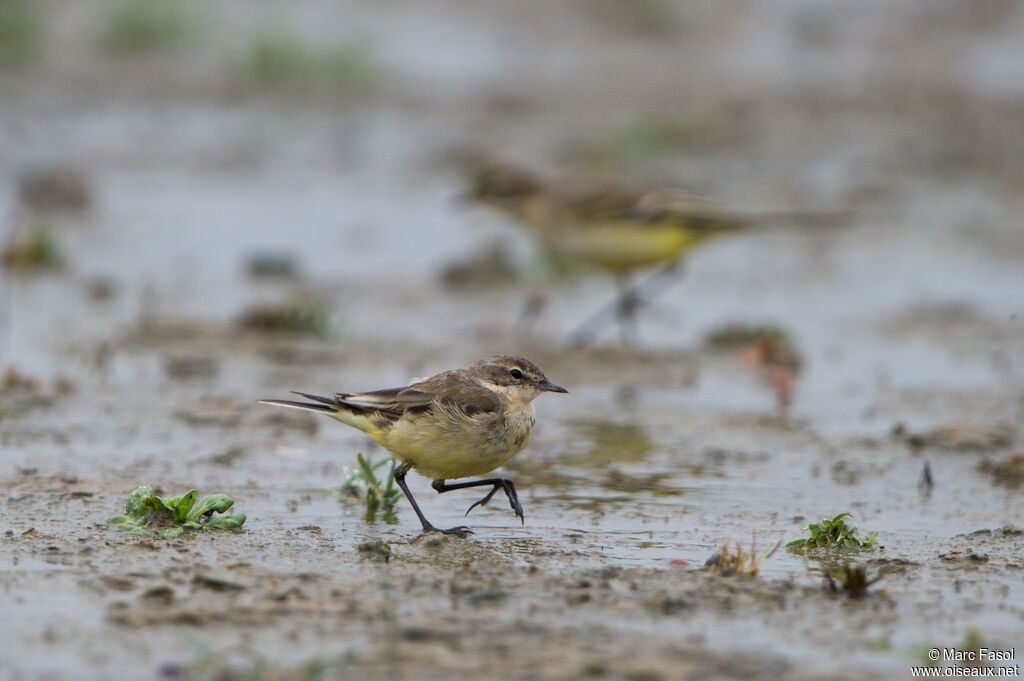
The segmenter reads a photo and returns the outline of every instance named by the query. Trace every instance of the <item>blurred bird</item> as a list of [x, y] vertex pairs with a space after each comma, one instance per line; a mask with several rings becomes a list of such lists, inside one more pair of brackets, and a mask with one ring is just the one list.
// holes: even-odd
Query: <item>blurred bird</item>
[[[764, 221], [822, 219], [823, 215], [801, 214], [741, 214], [711, 200], [677, 191], [636, 189], [616, 184], [584, 181], [548, 183], [531, 171], [505, 162], [475, 162], [467, 197], [509, 215], [527, 227], [543, 246], [558, 260], [595, 266], [614, 275], [619, 291], [618, 303], [610, 310], [603, 310], [582, 325], [570, 338], [581, 344], [591, 340], [601, 322], [609, 317], [619, 319], [624, 335], [645, 293], [664, 286], [680, 272], [678, 264], [689, 249], [717, 235], [739, 230]], [[630, 288], [630, 277], [636, 270], [663, 264], [663, 269], [645, 285]]]
[[581, 181], [545, 184], [538, 176], [524, 169], [507, 164], [493, 164], [480, 167], [472, 180], [469, 196], [481, 203], [494, 207], [524, 223], [554, 254], [570, 261], [593, 265], [618, 275], [628, 274], [639, 268], [675, 261], [690, 247], [712, 236], [747, 226], [752, 218], [728, 213], [723, 207], [707, 199], [668, 190], [639, 190], [613, 184]]
[[524, 522], [523, 512], [513, 481], [499, 477], [448, 484], [447, 479], [482, 475], [498, 467], [525, 447], [535, 422], [534, 399], [544, 392], [567, 393], [566, 389], [550, 382], [535, 364], [521, 357], [503, 355], [481, 360], [469, 368], [446, 371], [403, 387], [363, 393], [339, 393], [330, 398], [296, 392], [313, 402], [260, 399], [261, 403], [324, 413], [360, 430], [391, 453], [400, 463], [394, 474], [395, 480], [409, 500], [425, 531], [464, 536], [472, 531], [464, 525], [440, 531], [427, 520], [406, 485], [405, 476], [412, 468], [432, 479], [432, 487], [440, 493], [477, 486], [493, 486], [487, 495], [470, 506], [466, 514], [476, 506], [486, 504], [498, 490], [504, 491], [516, 515]]

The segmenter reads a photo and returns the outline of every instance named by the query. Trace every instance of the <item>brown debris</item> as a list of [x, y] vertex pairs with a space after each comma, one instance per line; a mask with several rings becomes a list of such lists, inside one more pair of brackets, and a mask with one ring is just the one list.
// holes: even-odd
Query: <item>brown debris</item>
[[39, 213], [49, 212], [54, 213], [80, 214], [89, 210], [93, 203], [93, 192], [87, 177], [82, 170], [69, 166], [60, 166], [48, 169], [25, 174], [21, 179], [19, 190], [19, 197], [22, 204], [30, 210]]
[[1010, 487], [1016, 487], [1024, 483], [1024, 454], [1017, 452], [1009, 452], [996, 462], [986, 458], [978, 466], [978, 470], [983, 473], [991, 474], [995, 483]]
[[[957, 423], [940, 426], [926, 432], [917, 434], [911, 433], [906, 435], [906, 442], [915, 448], [934, 448], [955, 451], [987, 451], [1011, 446], [1015, 436], [1014, 429], [1006, 424]], [[893, 431], [896, 436], [900, 436], [901, 432]]]

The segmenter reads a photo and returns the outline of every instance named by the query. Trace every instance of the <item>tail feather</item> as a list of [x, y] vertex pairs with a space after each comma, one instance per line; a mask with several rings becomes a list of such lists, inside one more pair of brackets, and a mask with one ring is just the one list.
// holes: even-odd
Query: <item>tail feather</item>
[[[259, 403], [283, 407], [329, 414], [333, 414], [338, 411], [339, 407], [331, 401], [331, 406], [323, 404], [284, 400], [258, 400]], [[306, 396], [312, 398], [314, 396]]]
[[299, 395], [323, 404], [329, 405], [335, 408], [339, 407], [339, 400], [335, 397], [325, 397], [306, 393], [298, 391], [290, 391], [294, 394]]

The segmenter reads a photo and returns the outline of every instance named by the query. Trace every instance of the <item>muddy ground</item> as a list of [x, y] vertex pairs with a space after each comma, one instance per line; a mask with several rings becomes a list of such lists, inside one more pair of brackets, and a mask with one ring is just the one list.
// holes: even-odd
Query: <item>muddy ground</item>
[[[1024, 414], [1024, 177], [1019, 160], [1024, 152], [1024, 12], [1017, 2], [889, 2], [870, 7], [793, 1], [692, 6], [665, 2], [461, 3], [186, 3], [152, 14], [118, 3], [13, 3], [0, 9], [0, 183], [5, 261], [0, 292], [0, 674], [9, 679], [419, 679], [908, 678], [932, 648], [1010, 650], [1019, 666], [1024, 613], [1021, 421]], [[337, 490], [358, 452], [384, 457], [362, 434], [331, 421], [256, 405], [258, 398], [393, 386], [497, 352], [524, 354], [571, 392], [538, 399], [538, 427], [529, 448], [506, 466], [525, 504], [525, 525], [498, 501], [463, 518], [474, 492], [435, 495], [424, 478], [409, 477], [426, 513], [439, 527], [469, 522], [472, 537], [418, 536], [419, 523], [403, 500], [392, 518], [370, 520]], [[820, 211], [833, 216], [812, 226], [757, 230], [710, 242], [687, 258], [685, 275], [641, 312], [634, 344], [624, 348], [611, 328], [590, 349], [567, 348], [564, 335], [613, 294], [607, 277], [552, 272], [525, 234], [503, 217], [459, 202], [467, 151], [511, 158], [553, 176], [593, 175], [691, 189], [747, 208]], [[780, 549], [750, 578], [700, 569], [726, 539], [763, 549], [804, 535], [800, 527], [844, 511], [880, 545], [844, 556], [880, 579], [861, 598], [834, 592], [804, 555]], [[174, 539], [117, 532], [105, 523], [143, 483], [168, 494], [225, 492], [247, 516], [244, 533], [208, 531]], [[715, 331], [738, 323], [781, 328], [797, 361], [768, 363], [756, 346], [709, 341]], [[535, 324], [522, 321], [524, 301], [541, 293], [547, 303]], [[50, 248], [11, 252], [16, 239], [43, 233]], [[298, 303], [301, 311], [282, 320], [278, 306]]]

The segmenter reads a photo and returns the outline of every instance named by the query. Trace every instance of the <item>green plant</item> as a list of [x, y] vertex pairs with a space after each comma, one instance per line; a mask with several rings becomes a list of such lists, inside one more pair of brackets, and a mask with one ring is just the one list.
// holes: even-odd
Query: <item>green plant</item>
[[107, 525], [136, 534], [155, 534], [167, 537], [178, 536], [186, 530], [222, 529], [240, 531], [246, 519], [245, 514], [222, 515], [214, 517], [215, 513], [225, 513], [234, 504], [233, 499], [223, 494], [214, 494], [198, 499], [198, 490], [194, 489], [183, 495], [167, 498], [156, 496], [151, 486], [143, 486], [135, 489], [129, 496], [125, 505], [126, 513], [109, 519]]
[[851, 513], [845, 512], [837, 515], [830, 520], [825, 519], [818, 523], [811, 523], [801, 528], [801, 530], [810, 532], [810, 537], [796, 539], [785, 545], [789, 549], [827, 549], [831, 548], [860, 549], [874, 547], [878, 533], [877, 531], [866, 537], [856, 537], [857, 526], [847, 524], [844, 519], [853, 517]]
[[33, 3], [23, 0], [2, 0], [0, 4], [0, 67], [18, 67], [27, 64], [38, 51], [42, 27]]
[[379, 68], [372, 54], [366, 47], [359, 45], [349, 45], [327, 48], [316, 48], [305, 45], [301, 40], [288, 34], [266, 33], [255, 38], [249, 47], [245, 67], [252, 82], [263, 87], [278, 88], [326, 93], [347, 94], [364, 93], [372, 89], [379, 74]]
[[401, 497], [401, 491], [394, 486], [394, 473], [396, 465], [394, 458], [390, 460], [390, 468], [384, 480], [378, 480], [376, 470], [388, 463], [387, 458], [374, 463], [359, 452], [356, 467], [345, 466], [346, 477], [341, 487], [341, 493], [344, 495], [364, 499], [367, 507], [366, 518], [367, 522], [374, 522], [378, 510], [383, 509], [386, 521]]
[[62, 264], [55, 234], [46, 222], [38, 222], [25, 232], [15, 234], [6, 245], [0, 255], [0, 259], [5, 267], [25, 271], [38, 271], [58, 268]]
[[178, 2], [169, 2], [165, 0], [133, 0], [116, 7], [108, 14], [101, 39], [102, 46], [112, 52], [128, 54], [137, 54], [178, 45], [183, 42], [188, 28], [187, 21]]

